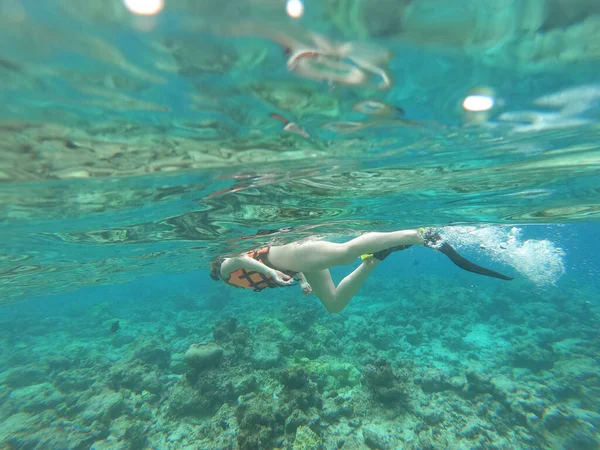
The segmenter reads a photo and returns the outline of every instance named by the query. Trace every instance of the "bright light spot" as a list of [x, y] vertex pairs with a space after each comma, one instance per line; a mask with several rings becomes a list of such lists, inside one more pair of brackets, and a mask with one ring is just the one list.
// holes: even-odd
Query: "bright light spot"
[[164, 0], [124, 0], [124, 4], [128, 10], [135, 14], [142, 15], [154, 15], [159, 13], [164, 7]]
[[463, 104], [463, 108], [468, 111], [478, 112], [482, 112], [491, 109], [494, 105], [494, 98], [486, 95], [469, 95], [464, 99]]
[[286, 7], [286, 11], [289, 16], [293, 18], [300, 18], [303, 14], [304, 10], [304, 6], [302, 2], [302, 0], [287, 0]]

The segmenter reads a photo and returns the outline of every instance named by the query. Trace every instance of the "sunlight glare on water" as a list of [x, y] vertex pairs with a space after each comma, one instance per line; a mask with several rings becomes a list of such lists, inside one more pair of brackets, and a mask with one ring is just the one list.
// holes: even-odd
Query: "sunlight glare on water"
[[494, 106], [494, 100], [492, 97], [483, 95], [469, 95], [463, 102], [463, 107], [468, 111], [478, 112], [487, 111]]
[[300, 0], [288, 0], [286, 3], [286, 11], [289, 16], [296, 19], [300, 18], [303, 15], [304, 11], [304, 5], [302, 1]]
[[159, 13], [163, 9], [164, 5], [164, 0], [124, 0], [124, 4], [132, 13], [142, 15], [154, 15]]

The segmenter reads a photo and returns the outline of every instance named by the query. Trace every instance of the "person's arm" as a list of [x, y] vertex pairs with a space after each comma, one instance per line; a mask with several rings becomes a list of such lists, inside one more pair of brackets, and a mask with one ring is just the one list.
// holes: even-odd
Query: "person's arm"
[[232, 272], [238, 269], [243, 269], [262, 273], [273, 278], [278, 285], [285, 286], [293, 283], [293, 278], [290, 277], [276, 270], [271, 268], [260, 262], [246, 255], [232, 258], [226, 258], [221, 265], [221, 275], [224, 280], [228, 280]]

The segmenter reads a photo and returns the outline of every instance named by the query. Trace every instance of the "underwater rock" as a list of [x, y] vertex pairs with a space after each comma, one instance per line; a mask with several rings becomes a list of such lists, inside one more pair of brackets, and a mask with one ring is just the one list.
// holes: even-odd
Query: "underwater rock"
[[177, 416], [200, 416], [209, 414], [213, 414], [225, 403], [232, 401], [236, 399], [235, 390], [233, 384], [230, 379], [215, 371], [205, 371], [201, 372], [189, 373], [168, 390], [167, 400], [170, 411]]
[[461, 391], [465, 383], [457, 379], [451, 379], [443, 372], [432, 369], [426, 372], [423, 376], [415, 378], [415, 383], [421, 386], [422, 390], [427, 393], [441, 392], [450, 390]]
[[278, 436], [283, 436], [285, 420], [276, 403], [270, 397], [263, 395], [255, 396], [241, 402], [236, 409], [236, 417], [239, 426], [238, 441], [239, 447], [244, 449], [259, 450], [275, 447], [274, 443]]
[[543, 416], [543, 423], [544, 427], [550, 431], [555, 431], [559, 428], [570, 423], [576, 423], [576, 419], [574, 415], [569, 411], [565, 411], [560, 407], [553, 406], [546, 410]]
[[395, 376], [391, 366], [388, 362], [382, 359], [377, 359], [366, 365], [363, 372], [363, 376], [368, 384], [372, 386], [392, 386], [395, 380]]
[[354, 415], [354, 409], [352, 405], [344, 405], [340, 407], [334, 406], [326, 406], [321, 413], [321, 417], [326, 421], [330, 423], [335, 423], [339, 421], [343, 416], [350, 418]]
[[310, 419], [305, 413], [298, 409], [296, 409], [286, 418], [285, 423], [285, 433], [295, 433], [298, 427], [304, 425], [306, 426], [310, 424]]
[[375, 400], [388, 405], [405, 401], [407, 400], [407, 393], [405, 387], [394, 373], [390, 364], [386, 361], [382, 359], [377, 359], [367, 364], [363, 371], [363, 376], [366, 384], [372, 393]]
[[435, 409], [433, 410], [425, 410], [418, 414], [419, 416], [427, 425], [432, 426], [440, 424], [444, 419], [443, 415], [443, 411]]
[[136, 352], [136, 357], [145, 363], [158, 366], [160, 368], [168, 368], [170, 363], [170, 358], [169, 351], [165, 348], [161, 344], [156, 342], [151, 341], [146, 343], [140, 348]]
[[288, 326], [281, 321], [275, 318], [264, 318], [259, 324], [256, 329], [256, 335], [267, 341], [279, 342], [291, 340], [295, 334], [288, 327]]
[[373, 450], [385, 450], [389, 449], [389, 441], [388, 436], [380, 432], [373, 427], [364, 427], [362, 430], [365, 445], [369, 448]]
[[126, 429], [124, 436], [125, 439], [128, 443], [128, 450], [141, 450], [146, 448], [148, 430], [148, 426], [141, 422], [135, 422]]
[[241, 356], [249, 357], [251, 350], [251, 336], [250, 329], [246, 326], [239, 326], [236, 330], [231, 336], [231, 344], [236, 355]]
[[158, 396], [150, 391], [144, 390], [140, 395], [143, 401], [144, 401], [148, 403], [153, 403], [157, 401], [158, 400]]
[[596, 403], [592, 400], [598, 396], [592, 392], [600, 390], [600, 377], [598, 377], [598, 364], [597, 359], [585, 357], [574, 358], [573, 356], [580, 352], [573, 352], [569, 358], [557, 362], [554, 366], [552, 372], [555, 376], [553, 382], [548, 384], [549, 391], [559, 398], [565, 398], [572, 394], [574, 388], [579, 391], [582, 389], [592, 389], [592, 391], [581, 399], [585, 402], [590, 401], [591, 403], [585, 408], [592, 409], [597, 408]]
[[558, 356], [551, 349], [551, 347], [543, 348], [529, 344], [514, 349], [511, 355], [511, 364], [515, 367], [528, 369], [535, 373], [541, 370], [551, 370], [557, 360], [558, 362]]
[[[0, 449], [53, 449], [67, 450], [90, 449], [94, 442], [99, 439], [104, 439], [108, 434], [107, 429], [100, 424], [96, 424], [92, 427], [86, 427], [42, 413], [34, 416], [30, 416], [24, 413], [19, 413], [8, 418], [0, 424]], [[40, 420], [45, 422], [40, 428]]]
[[573, 384], [573, 380], [567, 379], [556, 379], [549, 383], [549, 391], [554, 395], [556, 399], [566, 399], [576, 397], [578, 397], [580, 386], [575, 384]]
[[393, 342], [393, 337], [388, 332], [388, 331], [378, 328], [369, 336], [369, 341], [376, 349], [386, 351], [392, 346]]
[[213, 327], [213, 337], [215, 342], [233, 351], [234, 354], [239, 357], [242, 356], [246, 357], [250, 355], [251, 351], [251, 334], [249, 328], [246, 326], [239, 326], [236, 318], [232, 318], [216, 323]]
[[296, 434], [293, 445], [293, 450], [321, 450], [321, 438], [312, 430], [306, 426], [301, 426], [296, 430]]
[[480, 374], [476, 371], [472, 369], [466, 369], [465, 375], [467, 382], [466, 392], [474, 395], [481, 394], [492, 394], [493, 397], [506, 404], [506, 396], [497, 391], [490, 378]]
[[174, 414], [178, 416], [194, 415], [199, 414], [205, 409], [201, 396], [192, 386], [184, 382], [180, 382], [170, 389], [167, 399], [169, 410]]
[[287, 415], [291, 414], [291, 411], [298, 409], [307, 413], [312, 408], [321, 409], [323, 405], [323, 400], [319, 392], [316, 384], [310, 380], [309, 375], [303, 368], [291, 366], [281, 371], [281, 379], [284, 389], [280, 397], [282, 403], [281, 407], [283, 411], [287, 411]]
[[306, 412], [310, 412], [313, 408], [319, 411], [322, 407], [323, 401], [316, 388], [315, 383], [309, 383], [305, 388], [294, 390], [284, 390], [281, 398], [283, 401], [282, 409], [288, 411], [296, 409], [299, 409]]
[[121, 348], [124, 346], [132, 343], [135, 342], [135, 336], [132, 334], [127, 334], [117, 333], [119, 334], [112, 335], [111, 338], [111, 345], [116, 349]]
[[251, 357], [254, 367], [261, 369], [267, 369], [272, 368], [278, 365], [281, 359], [281, 351], [278, 343], [272, 342], [259, 341], [254, 343], [252, 357]]
[[313, 304], [300, 305], [295, 303], [288, 303], [283, 321], [293, 332], [305, 332], [311, 329], [318, 320], [322, 318], [322, 312], [320, 308], [316, 308]]
[[[507, 391], [507, 398], [510, 402], [510, 409], [516, 416], [520, 422], [525, 421], [528, 425], [533, 426], [537, 425], [539, 419], [543, 414], [545, 409], [550, 406], [551, 402], [548, 398], [542, 398], [532, 394], [527, 391], [515, 393], [514, 395]], [[498, 384], [495, 382], [496, 389], [500, 389]]]
[[593, 436], [589, 433], [581, 431], [577, 431], [572, 435], [567, 438], [563, 443], [563, 448], [566, 449], [589, 450], [597, 450], [600, 446], [600, 439]]
[[483, 430], [480, 424], [470, 421], [465, 425], [459, 433], [459, 434], [467, 439], [471, 440], [473, 439], [480, 434]]
[[348, 426], [352, 428], [358, 428], [362, 426], [362, 420], [359, 418], [354, 418], [348, 421]]
[[184, 353], [173, 353], [171, 356], [170, 370], [172, 374], [182, 375], [186, 372], [187, 366], [184, 357]]
[[10, 416], [3, 421], [0, 428], [1, 429], [0, 436], [0, 446], [7, 449], [14, 448], [18, 448], [17, 446], [11, 447], [11, 440], [15, 440], [18, 445], [20, 440], [19, 438], [21, 434], [28, 433], [36, 426], [37, 419], [36, 416], [21, 412], [22, 413], [17, 413]]
[[306, 358], [311, 359], [316, 359], [327, 353], [327, 349], [320, 344], [311, 342], [308, 339], [301, 350], [294, 353], [294, 356], [297, 357], [301, 355]]
[[193, 327], [189, 324], [182, 321], [179, 321], [174, 324], [175, 330], [175, 336], [183, 339], [193, 333]]
[[281, 342], [280, 346], [283, 356], [288, 357], [292, 357], [297, 358], [301, 357], [306, 356], [304, 350], [309, 346], [307, 339], [303, 336], [299, 335], [295, 335], [289, 339]]
[[95, 380], [89, 374], [89, 369], [73, 369], [68, 371], [64, 371], [57, 374], [54, 381], [54, 385], [63, 393], [70, 393], [85, 390], [92, 386]]
[[339, 394], [335, 391], [331, 391], [326, 397], [321, 414], [321, 417], [326, 421], [330, 423], [336, 423], [342, 417], [352, 418], [354, 414], [354, 407], [351, 402]]
[[379, 387], [375, 392], [375, 398], [382, 403], [389, 404], [400, 402], [406, 399], [406, 393], [402, 390], [397, 387], [393, 387], [389, 388], [385, 387]]
[[38, 368], [30, 367], [21, 367], [9, 371], [4, 377], [4, 383], [11, 388], [21, 388], [27, 386], [43, 383], [47, 378], [47, 374]]
[[189, 367], [199, 371], [218, 366], [223, 358], [224, 351], [222, 347], [214, 343], [209, 343], [207, 344], [192, 344], [185, 353], [184, 358]]
[[237, 380], [233, 383], [235, 395], [237, 397], [253, 392], [259, 387], [259, 383], [257, 377], [252, 374]]
[[49, 409], [53, 409], [66, 400], [66, 396], [61, 393], [52, 385], [48, 383], [42, 383], [13, 390], [8, 397], [14, 408], [18, 411], [30, 413], [37, 413]]
[[228, 318], [230, 319], [220, 321], [216, 323], [213, 327], [213, 337], [216, 343], [225, 343], [231, 341], [231, 335], [236, 331], [238, 324], [237, 318]]
[[575, 415], [580, 422], [585, 423], [590, 423], [591, 427], [596, 429], [600, 428], [600, 413], [596, 411], [593, 411], [576, 408], [571, 409]]
[[527, 425], [532, 428], [536, 426], [540, 421], [540, 417], [537, 415], [533, 413], [529, 412], [530, 413], [526, 413], [525, 417]]
[[307, 371], [302, 368], [292, 367], [294, 366], [283, 369], [281, 372], [281, 379], [282, 383], [286, 388], [293, 389], [301, 389], [307, 385], [309, 381], [309, 375]]
[[358, 369], [351, 364], [339, 361], [332, 358], [325, 360], [309, 361], [305, 359], [301, 360], [304, 368], [309, 374], [311, 379], [317, 383], [321, 389], [330, 390], [345, 387], [352, 387], [356, 386], [360, 383], [362, 376]]
[[489, 409], [488, 405], [482, 402], [477, 402], [475, 410], [477, 415], [481, 417], [485, 416], [488, 413]]
[[141, 393], [149, 392], [155, 395], [160, 393], [162, 388], [162, 384], [160, 380], [158, 372], [154, 370], [152, 370], [143, 375], [138, 389], [142, 389]]
[[158, 394], [162, 388], [162, 383], [160, 382], [159, 375], [155, 368], [146, 366], [140, 365], [138, 360], [124, 364], [119, 364], [111, 367], [109, 377], [109, 384], [114, 390], [118, 390], [124, 388], [140, 393], [145, 390]]
[[414, 346], [418, 346], [421, 345], [424, 339], [422, 334], [416, 331], [410, 331], [404, 334], [405, 338], [408, 343]]
[[121, 394], [116, 392], [106, 392], [96, 395], [85, 401], [83, 401], [84, 410], [80, 415], [81, 420], [86, 424], [90, 425], [97, 420], [107, 423], [121, 415], [125, 406], [125, 402]]
[[46, 361], [48, 368], [52, 371], [59, 371], [66, 370], [71, 368], [73, 364], [72, 360], [64, 356], [51, 356]]

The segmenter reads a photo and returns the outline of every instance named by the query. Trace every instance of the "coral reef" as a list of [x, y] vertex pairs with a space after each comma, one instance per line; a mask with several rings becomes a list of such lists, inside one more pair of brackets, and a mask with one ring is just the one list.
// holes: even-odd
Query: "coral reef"
[[307, 426], [301, 426], [297, 428], [292, 450], [320, 450], [321, 446], [321, 441], [319, 436]]
[[[600, 443], [600, 386], [597, 375], [597, 316], [590, 313], [584, 298], [565, 299], [562, 291], [532, 295], [524, 301], [518, 284], [477, 292], [459, 283], [431, 277], [426, 280], [403, 280], [401, 296], [392, 277], [368, 286], [373, 299], [365, 309], [356, 308], [336, 317], [322, 313], [307, 299], [290, 298], [277, 304], [228, 303], [218, 315], [202, 308], [203, 297], [196, 298], [197, 310], [177, 309], [178, 302], [122, 303], [91, 308], [89, 314], [67, 310], [45, 324], [17, 311], [0, 331], [12, 347], [1, 346], [0, 446], [8, 448], [121, 449], [170, 448], [290, 449], [559, 448], [595, 449]], [[111, 333], [104, 325], [115, 317], [123, 318], [118, 333]], [[15, 322], [23, 332], [17, 339], [13, 333]], [[143, 312], [152, 307], [152, 318]]]

